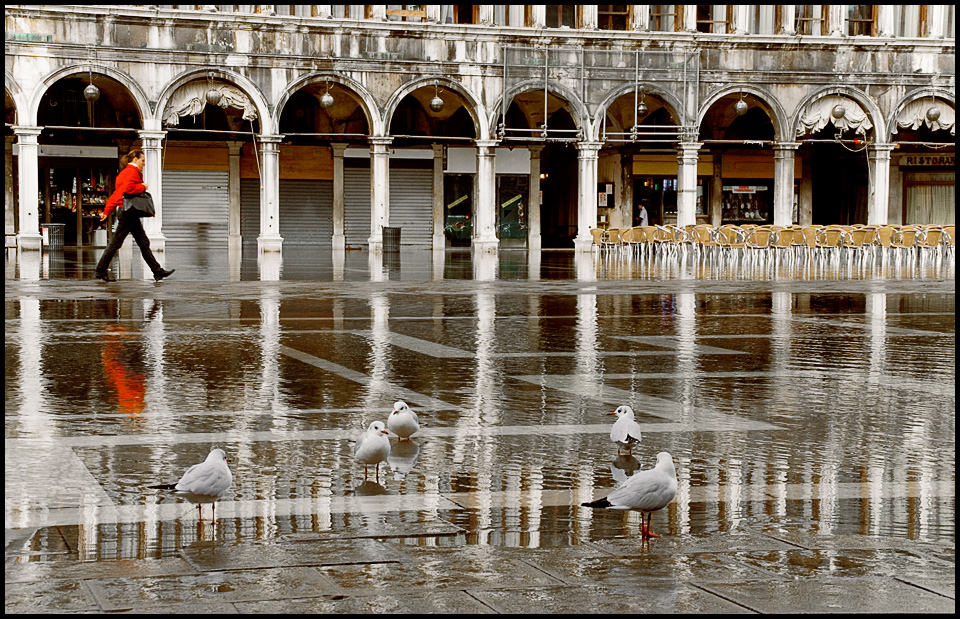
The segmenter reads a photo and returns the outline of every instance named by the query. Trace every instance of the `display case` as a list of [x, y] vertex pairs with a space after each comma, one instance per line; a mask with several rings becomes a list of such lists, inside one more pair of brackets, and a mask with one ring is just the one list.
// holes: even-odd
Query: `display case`
[[97, 230], [108, 229], [107, 222], [100, 221], [100, 215], [112, 191], [115, 173], [110, 167], [82, 165], [65, 165], [58, 163], [43, 168], [41, 179], [45, 179], [42, 199], [43, 203], [44, 221], [65, 224], [65, 239], [68, 244], [74, 244], [78, 246], [104, 244], [100, 234], [100, 242], [95, 243]]

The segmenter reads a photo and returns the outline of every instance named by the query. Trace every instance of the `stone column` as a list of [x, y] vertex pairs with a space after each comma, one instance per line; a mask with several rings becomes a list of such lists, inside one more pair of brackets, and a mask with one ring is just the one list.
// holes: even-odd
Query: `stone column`
[[939, 39], [945, 36], [944, 30], [945, 14], [948, 5], [928, 5], [927, 12], [927, 31], [925, 34], [926, 37]]
[[868, 164], [870, 168], [870, 183], [868, 191], [868, 202], [867, 225], [885, 225], [887, 221], [890, 183], [890, 163], [891, 153], [895, 146], [894, 144], [875, 144], [868, 147]]
[[229, 164], [228, 188], [229, 192], [228, 239], [228, 248], [233, 251], [242, 247], [241, 226], [241, 189], [240, 162], [243, 143], [238, 141], [227, 141]]
[[141, 221], [150, 241], [151, 249], [154, 253], [164, 251], [166, 239], [162, 232], [162, 214], [163, 210], [162, 181], [162, 158], [161, 143], [167, 132], [159, 130], [159, 120], [149, 119], [144, 123], [149, 128], [138, 132], [145, 158], [145, 165], [143, 171], [144, 182], [148, 185], [148, 190], [153, 199], [156, 212], [154, 218], [145, 218]]
[[444, 224], [444, 204], [445, 200], [444, 191], [444, 146], [441, 144], [432, 144], [434, 156], [433, 193], [433, 233], [432, 246], [433, 250], [445, 250]]
[[262, 187], [260, 199], [260, 235], [258, 239], [258, 253], [267, 252], [282, 252], [282, 238], [279, 232], [279, 144], [282, 139], [282, 135], [259, 135], [262, 169]]
[[799, 215], [798, 224], [802, 226], [807, 226], [812, 224], [812, 176], [811, 151], [807, 151], [807, 157], [801, 157], [802, 168], [801, 173]]
[[697, 5], [674, 5], [683, 7], [682, 26], [682, 31], [689, 32], [696, 32], [697, 30], [696, 20], [697, 12]]
[[333, 228], [332, 247], [333, 251], [345, 251], [345, 213], [344, 180], [344, 153], [348, 145], [344, 143], [335, 143], [331, 145], [333, 161]]
[[602, 146], [603, 142], [578, 142], [577, 147], [579, 151], [578, 160], [578, 202], [577, 235], [574, 240], [575, 249], [579, 252], [592, 252], [593, 239], [590, 230], [597, 227], [598, 173], [598, 152]]
[[530, 28], [544, 28], [546, 24], [546, 5], [530, 5], [531, 11], [531, 21]]
[[844, 35], [844, 12], [846, 9], [846, 5], [825, 5], [826, 14], [825, 18], [826, 34], [829, 36], [838, 37]]
[[14, 136], [5, 136], [5, 247], [16, 247], [16, 218], [14, 210], [16, 207], [16, 200], [14, 194], [14, 189], [15, 185], [13, 177], [13, 146]]
[[371, 235], [368, 239], [369, 248], [371, 252], [382, 252], [383, 245], [382, 228], [389, 225], [389, 146], [394, 138], [386, 137], [370, 137], [369, 141], [371, 145]]
[[18, 195], [19, 217], [19, 228], [17, 232], [17, 243], [20, 250], [42, 250], [42, 239], [39, 229], [39, 186], [38, 137], [42, 131], [41, 127], [25, 126], [13, 126], [19, 148], [18, 161], [19, 189]]
[[582, 25], [583, 29], [597, 29], [598, 25], [598, 5], [581, 5], [582, 15]]
[[727, 34], [746, 35], [748, 32], [748, 15], [749, 5], [733, 5], [733, 22], [730, 26], [733, 32], [728, 31]]
[[528, 250], [538, 250], [542, 248], [541, 229], [540, 175], [541, 169], [541, 161], [540, 156], [544, 145], [527, 146], [530, 154], [530, 170], [528, 216]]
[[495, 230], [496, 216], [496, 179], [495, 172], [496, 140], [477, 140], [478, 154], [477, 179], [477, 203], [475, 209], [473, 248], [479, 252], [497, 252], [499, 243]]
[[787, 226], [792, 224], [793, 199], [794, 195], [795, 153], [800, 144], [796, 142], [787, 142], [774, 144], [774, 156], [775, 162], [774, 177], [774, 210], [773, 224], [779, 226]]
[[879, 37], [891, 37], [896, 35], [895, 7], [892, 5], [881, 4], [876, 7], [877, 14], [876, 21], [876, 35]]
[[696, 224], [696, 202], [698, 151], [703, 143], [688, 141], [679, 143], [678, 168], [678, 218], [677, 225], [680, 229], [687, 225]]
[[649, 29], [650, 15], [650, 9], [651, 5], [633, 5], [632, 18], [630, 29], [637, 31], [646, 31]]
[[481, 25], [493, 25], [494, 21], [494, 5], [478, 5], [478, 20]]

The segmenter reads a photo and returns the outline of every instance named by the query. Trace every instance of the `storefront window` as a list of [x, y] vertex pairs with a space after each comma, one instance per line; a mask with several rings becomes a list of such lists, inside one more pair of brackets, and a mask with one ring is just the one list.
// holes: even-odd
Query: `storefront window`
[[773, 209], [773, 194], [771, 185], [764, 181], [752, 180], [730, 180], [724, 179], [722, 189], [722, 223], [771, 223]]
[[472, 224], [471, 220], [472, 212], [473, 175], [465, 174], [447, 174], [444, 178], [444, 196], [445, 206], [444, 213], [445, 235], [452, 246], [469, 245], [472, 234]]
[[[677, 218], [678, 180], [674, 177], [634, 177], [634, 188], [633, 225], [639, 225], [640, 217], [639, 213], [641, 204], [646, 207], [650, 225], [661, 225], [667, 223], [675, 223]], [[708, 178], [697, 178], [697, 185], [695, 214], [700, 217], [706, 217], [707, 213], [708, 189]]]

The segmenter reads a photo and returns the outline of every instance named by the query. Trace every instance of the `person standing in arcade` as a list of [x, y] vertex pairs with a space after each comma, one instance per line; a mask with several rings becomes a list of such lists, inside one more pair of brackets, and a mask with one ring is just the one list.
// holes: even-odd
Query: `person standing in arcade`
[[105, 220], [116, 208], [120, 206], [117, 228], [110, 243], [102, 255], [96, 267], [95, 277], [106, 282], [115, 281], [108, 273], [110, 262], [128, 235], [132, 233], [145, 261], [153, 273], [155, 281], [159, 281], [173, 273], [175, 269], [165, 270], [156, 259], [150, 249], [149, 240], [140, 220], [140, 211], [122, 208], [124, 194], [139, 194], [147, 191], [147, 185], [143, 182], [142, 171], [145, 164], [145, 156], [141, 149], [133, 149], [123, 159], [128, 162], [124, 168], [116, 177], [115, 190], [108, 200], [101, 214], [101, 220]]

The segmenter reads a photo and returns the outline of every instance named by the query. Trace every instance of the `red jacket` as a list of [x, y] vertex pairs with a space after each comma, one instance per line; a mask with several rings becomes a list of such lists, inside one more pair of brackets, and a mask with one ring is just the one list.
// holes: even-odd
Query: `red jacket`
[[123, 200], [124, 194], [140, 194], [148, 189], [143, 183], [142, 173], [138, 166], [130, 162], [117, 176], [115, 183], [115, 190], [108, 200], [103, 211], [105, 216], [109, 216]]

